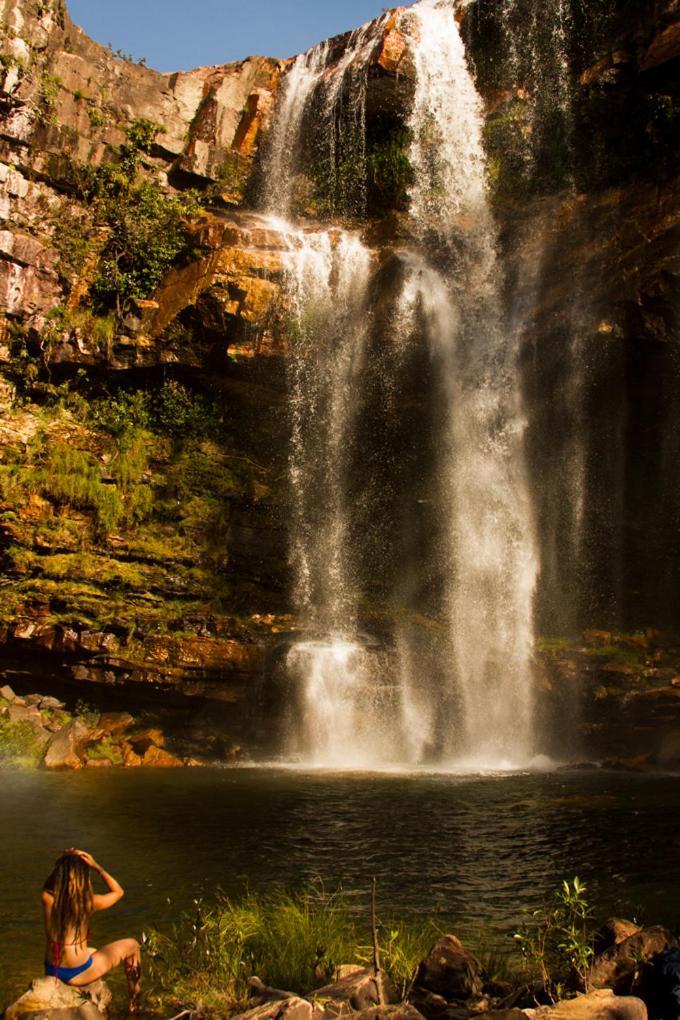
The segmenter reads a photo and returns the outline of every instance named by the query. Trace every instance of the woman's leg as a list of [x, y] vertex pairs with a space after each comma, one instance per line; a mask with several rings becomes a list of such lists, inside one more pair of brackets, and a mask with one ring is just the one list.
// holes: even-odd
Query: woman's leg
[[82, 987], [104, 976], [121, 963], [124, 963], [127, 978], [130, 991], [131, 1008], [134, 1008], [139, 991], [141, 975], [141, 955], [140, 946], [137, 940], [130, 938], [115, 941], [94, 952], [92, 956], [92, 965], [84, 972], [71, 980], [69, 984], [76, 987]]

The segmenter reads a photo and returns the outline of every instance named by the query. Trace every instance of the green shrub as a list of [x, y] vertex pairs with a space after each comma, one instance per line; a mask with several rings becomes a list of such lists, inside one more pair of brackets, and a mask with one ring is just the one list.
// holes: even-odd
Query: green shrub
[[91, 421], [97, 427], [115, 436], [122, 436], [128, 429], [145, 428], [149, 427], [151, 414], [149, 394], [142, 390], [131, 391], [119, 390], [115, 396], [99, 399], [91, 404]]
[[570, 882], [565, 879], [549, 901], [540, 909], [533, 912], [519, 931], [515, 933], [514, 938], [522, 954], [528, 974], [532, 979], [537, 977], [542, 981], [546, 993], [555, 1001], [564, 996], [566, 988], [587, 990], [589, 969], [594, 953], [593, 946], [594, 932], [592, 924], [593, 911], [586, 897], [586, 885], [577, 876]]
[[114, 744], [111, 737], [104, 737], [101, 741], [96, 744], [89, 746], [86, 751], [88, 759], [95, 760], [107, 760], [113, 765], [118, 766], [123, 764], [123, 754], [121, 748]]
[[219, 436], [222, 428], [222, 416], [218, 405], [207, 397], [193, 392], [185, 384], [169, 379], [155, 393], [143, 390], [130, 391], [120, 390], [113, 396], [93, 402], [91, 418], [96, 426], [116, 436], [121, 436], [129, 429], [148, 429], [160, 435], [178, 439], [193, 439]]
[[41, 745], [37, 738], [34, 730], [30, 723], [26, 721], [11, 722], [0, 717], [0, 765], [5, 764], [37, 765], [41, 755]]
[[133, 121], [128, 128], [127, 133], [128, 142], [133, 148], [146, 153], [150, 152], [157, 135], [163, 128], [160, 124], [145, 118], [141, 118]]

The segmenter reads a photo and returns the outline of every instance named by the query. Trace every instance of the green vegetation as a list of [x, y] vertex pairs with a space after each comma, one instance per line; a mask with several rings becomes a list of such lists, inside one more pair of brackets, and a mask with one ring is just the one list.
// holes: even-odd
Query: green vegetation
[[133, 121], [128, 128], [127, 135], [129, 144], [132, 148], [142, 152], [149, 153], [155, 141], [157, 134], [163, 130], [163, 126], [155, 122], [145, 118], [141, 118]]
[[41, 112], [46, 118], [49, 123], [55, 123], [54, 108], [58, 99], [59, 93], [63, 86], [60, 78], [45, 71], [41, 76], [39, 84], [37, 103]]
[[[336, 965], [353, 963], [366, 965], [371, 960], [370, 922], [356, 913], [342, 892], [328, 893], [318, 884], [314, 884], [294, 894], [281, 889], [267, 894], [248, 894], [239, 902], [220, 896], [211, 906], [198, 901], [194, 913], [184, 914], [166, 934], [154, 930], [144, 938], [151, 963], [151, 973], [159, 1001], [164, 1006], [179, 1005], [216, 1013], [245, 1007], [248, 993], [247, 980], [255, 973], [268, 985], [303, 993], [331, 981]], [[409, 925], [382, 926], [383, 965], [403, 991], [421, 959], [439, 933], [433, 921], [425, 921]]]
[[[126, 314], [133, 300], [146, 298], [157, 285], [169, 267], [178, 260], [191, 258], [196, 252], [185, 222], [200, 208], [194, 191], [171, 195], [166, 193], [159, 183], [142, 172], [142, 155], [150, 151], [161, 126], [147, 119], [138, 119], [129, 124], [126, 144], [121, 146], [118, 161], [104, 163], [100, 166], [78, 165], [71, 167], [69, 185], [84, 205], [79, 209], [65, 208], [54, 216], [54, 243], [60, 255], [60, 273], [65, 283], [70, 284], [83, 269], [90, 255], [97, 255], [96, 269], [89, 288], [90, 300], [97, 315], [107, 315], [114, 310], [119, 319]], [[103, 116], [96, 106], [88, 110], [91, 121]]]
[[140, 66], [147, 66], [147, 58], [144, 56], [137, 57], [119, 48], [114, 49], [110, 43], [108, 43], [107, 48], [111, 56], [117, 59], [130, 63], [135, 63]]
[[407, 128], [397, 125], [382, 137], [374, 140], [370, 146], [367, 155], [367, 163], [369, 206], [373, 213], [394, 209], [405, 210], [408, 205], [408, 194], [414, 179], [413, 171], [408, 156], [411, 134]]
[[540, 975], [545, 991], [554, 1001], [563, 997], [568, 989], [587, 989], [589, 968], [594, 954], [593, 946], [594, 928], [592, 924], [593, 910], [586, 896], [586, 885], [576, 876], [572, 881], [564, 880], [549, 902], [540, 909], [532, 913], [523, 926], [514, 936], [523, 957], [529, 978]]
[[0, 717], [0, 765], [36, 766], [40, 758], [41, 744], [32, 725], [26, 721], [11, 722], [7, 719]]
[[91, 420], [95, 426], [115, 436], [121, 436], [131, 429], [147, 429], [155, 433], [175, 439], [193, 439], [219, 437], [223, 428], [222, 412], [217, 402], [202, 394], [195, 393], [182, 383], [169, 379], [156, 391], [141, 390], [127, 391], [121, 389], [114, 395], [94, 401], [91, 407]]
[[106, 737], [97, 743], [87, 747], [86, 753], [89, 760], [108, 761], [115, 766], [119, 766], [123, 764], [123, 754], [121, 748], [113, 743], [111, 737]]

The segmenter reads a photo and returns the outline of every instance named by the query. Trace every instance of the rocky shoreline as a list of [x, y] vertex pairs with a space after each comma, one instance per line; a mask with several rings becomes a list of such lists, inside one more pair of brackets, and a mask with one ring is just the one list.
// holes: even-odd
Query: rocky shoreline
[[[400, 989], [379, 963], [371, 967], [349, 964], [335, 967], [331, 981], [304, 994], [268, 987], [255, 975], [248, 980], [249, 998], [245, 1011], [231, 1010], [233, 1020], [336, 1020], [340, 1016], [356, 1020], [532, 1020], [645, 1020], [649, 1017], [671, 1020], [680, 1013], [680, 995], [677, 983], [680, 961], [678, 941], [670, 931], [660, 926], [641, 928], [631, 922], [613, 918], [595, 934], [596, 953], [580, 987], [574, 969], [566, 972], [566, 984], [558, 983], [544, 971], [543, 979], [515, 987], [510, 983], [492, 979], [477, 959], [455, 935], [443, 934], [420, 962], [411, 980]], [[33, 981], [28, 991], [4, 1011], [5, 1020], [86, 1020], [105, 1020], [111, 1007], [111, 992], [101, 980], [82, 989], [71, 989], [51, 979], [40, 978]], [[191, 1018], [206, 1015], [199, 1004], [188, 1004], [179, 1015]], [[145, 1009], [153, 1017], [159, 1012]]]
[[[159, 726], [149, 726], [126, 711], [100, 712], [81, 702], [70, 712], [64, 702], [50, 695], [32, 694], [19, 697], [8, 684], [0, 687], [0, 765], [40, 766], [50, 770], [71, 770], [120, 767], [129, 768], [147, 767], [162, 768], [197, 767], [207, 764], [206, 759], [174, 753], [168, 745], [173, 743]], [[239, 749], [233, 747], [227, 755], [233, 761], [238, 757]]]

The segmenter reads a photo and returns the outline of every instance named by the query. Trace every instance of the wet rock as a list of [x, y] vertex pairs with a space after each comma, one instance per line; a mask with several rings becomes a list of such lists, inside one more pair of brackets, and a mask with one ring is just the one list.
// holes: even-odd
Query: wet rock
[[648, 772], [652, 765], [651, 754], [641, 754], [629, 757], [615, 758], [606, 759], [602, 764], [603, 768], [615, 771], [632, 772]]
[[[363, 968], [347, 975], [338, 981], [315, 990], [310, 997], [315, 1001], [323, 1001], [324, 1013], [327, 1017], [337, 1016], [353, 1011], [362, 1011], [380, 1005], [380, 994], [376, 978], [371, 968]], [[383, 973], [380, 977], [384, 1002], [392, 1005], [398, 1001], [396, 990], [388, 976]]]
[[[662, 737], [660, 744], [654, 756], [655, 762], [660, 766], [664, 768], [674, 768], [680, 766], [680, 728], [673, 728]], [[680, 679], [677, 686], [673, 680], [673, 686], [680, 687]]]
[[641, 70], [646, 71], [676, 58], [680, 55], [680, 21], [675, 21], [656, 35], [646, 52], [641, 63]]
[[103, 735], [109, 735], [120, 734], [134, 724], [134, 718], [129, 712], [110, 712], [101, 714], [99, 722], [99, 727]]
[[179, 758], [160, 747], [152, 746], [147, 749], [142, 758], [141, 765], [159, 768], [175, 768], [183, 766], [183, 761]]
[[617, 996], [610, 990], [599, 990], [568, 1000], [560, 1001], [553, 1007], [540, 1007], [534, 1011], [527, 1010], [526, 1014], [536, 1020], [648, 1020], [647, 1008], [641, 999], [630, 996]]
[[668, 930], [660, 926], [654, 926], [637, 931], [608, 949], [595, 959], [590, 971], [589, 982], [593, 989], [610, 989], [619, 995], [624, 995], [632, 989], [641, 966], [665, 950], [677, 946], [677, 941]]
[[147, 750], [153, 747], [160, 748], [164, 746], [165, 742], [165, 738], [161, 730], [157, 728], [147, 728], [128, 735], [127, 739], [128, 743], [134, 748], [135, 752], [143, 756]]
[[415, 983], [419, 988], [423, 988], [440, 995], [448, 1001], [463, 1001], [478, 998], [482, 995], [484, 980], [483, 972], [480, 964], [455, 936], [445, 934], [432, 948], [419, 967]]
[[86, 744], [95, 740], [99, 734], [97, 728], [89, 725], [80, 718], [74, 720], [56, 733], [51, 739], [44, 758], [44, 766], [51, 769], [69, 768], [78, 769], [82, 767], [84, 763], [83, 750]]
[[613, 947], [618, 945], [626, 939], [642, 930], [639, 926], [628, 920], [615, 917], [607, 920], [596, 933], [594, 941], [595, 951], [598, 956]]
[[135, 752], [129, 745], [124, 745], [123, 750], [123, 765], [126, 767], [140, 767], [142, 764], [142, 757]]
[[612, 633], [609, 631], [589, 629], [583, 632], [583, 640], [588, 647], [602, 647], [611, 645], [612, 641]]
[[27, 991], [15, 1002], [6, 1008], [4, 1015], [5, 1020], [22, 1020], [22, 1018], [36, 1018], [40, 1014], [40, 1020], [102, 1020], [106, 1017], [112, 998], [111, 993], [106, 983], [101, 980], [79, 989], [70, 987], [52, 978], [44, 977], [33, 980]]

